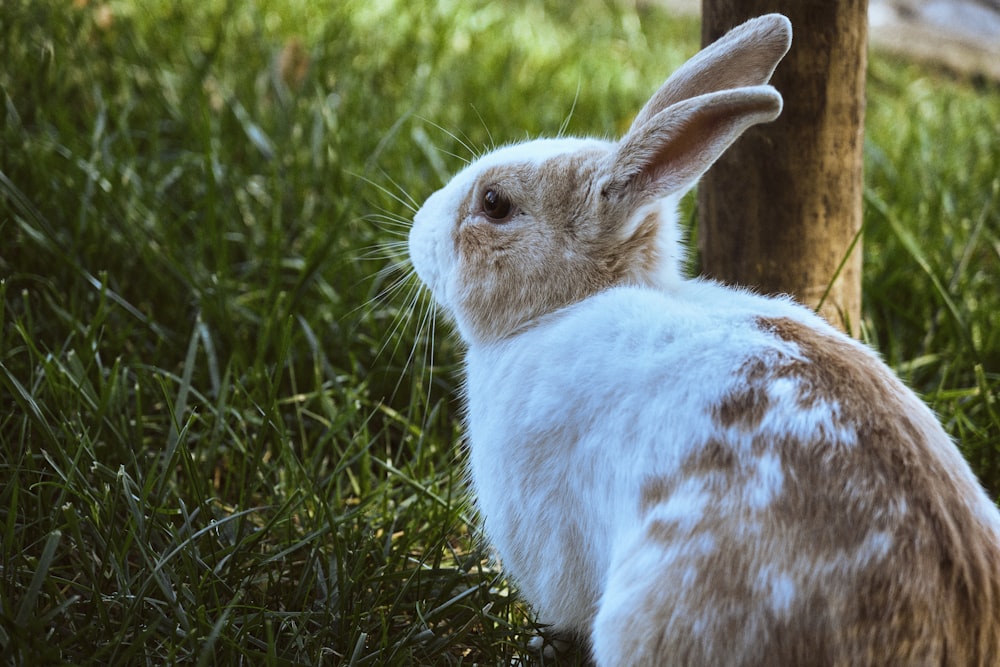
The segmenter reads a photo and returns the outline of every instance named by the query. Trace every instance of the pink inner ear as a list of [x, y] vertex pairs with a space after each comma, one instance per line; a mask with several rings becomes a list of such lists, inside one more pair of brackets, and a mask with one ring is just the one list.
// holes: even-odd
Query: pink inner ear
[[609, 195], [629, 190], [646, 200], [684, 190], [693, 184], [749, 126], [772, 120], [781, 112], [781, 96], [770, 85], [713, 93], [682, 101], [657, 114], [647, 122], [631, 130], [622, 141], [616, 155], [611, 177], [605, 189]]

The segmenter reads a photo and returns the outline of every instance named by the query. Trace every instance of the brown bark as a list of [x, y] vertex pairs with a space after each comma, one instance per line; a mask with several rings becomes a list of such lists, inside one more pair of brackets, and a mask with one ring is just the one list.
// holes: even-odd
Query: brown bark
[[787, 15], [793, 25], [793, 47], [777, 69], [771, 83], [784, 95], [784, 111], [776, 122], [751, 128], [708, 172], [699, 186], [699, 240], [703, 273], [724, 282], [750, 286], [766, 294], [785, 293], [814, 308], [823, 300], [820, 312], [835, 325], [856, 334], [860, 319], [862, 163], [867, 27], [867, 0], [703, 0], [702, 43], [708, 44], [742, 21], [774, 10]]

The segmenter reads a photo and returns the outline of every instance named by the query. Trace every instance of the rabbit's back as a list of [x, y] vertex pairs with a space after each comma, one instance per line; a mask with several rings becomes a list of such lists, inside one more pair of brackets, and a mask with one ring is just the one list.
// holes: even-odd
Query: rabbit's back
[[660, 664], [665, 658], [687, 664], [841, 664], [987, 664], [996, 658], [1000, 612], [1000, 542], [994, 509], [932, 414], [874, 355], [790, 303], [728, 292], [724, 311], [713, 306], [714, 286], [704, 283], [682, 297], [633, 288], [617, 288], [557, 314], [499, 347], [469, 355], [469, 389], [473, 474], [489, 530], [507, 566], [546, 619], [582, 633], [591, 629], [599, 664]]

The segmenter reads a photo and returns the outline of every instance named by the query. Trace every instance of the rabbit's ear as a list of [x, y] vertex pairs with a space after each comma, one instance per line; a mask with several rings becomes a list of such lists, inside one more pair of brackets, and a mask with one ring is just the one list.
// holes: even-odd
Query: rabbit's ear
[[714, 92], [744, 87], [761, 86], [769, 81], [778, 63], [787, 52], [791, 44], [792, 28], [790, 21], [781, 14], [769, 14], [748, 21], [733, 29], [690, 59], [671, 76], [646, 104], [633, 122], [633, 131], [666, 108], [684, 100]]
[[697, 180], [746, 129], [754, 124], [774, 120], [780, 113], [783, 103], [780, 95], [772, 86], [758, 86], [721, 91], [683, 100], [661, 111], [638, 127], [633, 127], [621, 141], [611, 156], [601, 193], [611, 203], [628, 200], [629, 207], [634, 208], [647, 202], [691, 187]]

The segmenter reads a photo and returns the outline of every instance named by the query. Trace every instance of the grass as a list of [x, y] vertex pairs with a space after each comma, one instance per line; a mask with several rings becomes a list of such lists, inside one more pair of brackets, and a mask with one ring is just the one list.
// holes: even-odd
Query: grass
[[[523, 0], [513, 9], [484, 2], [327, 1], [98, 3], [6, 2], [0, 24], [0, 322], [0, 655], [5, 664], [507, 664], [528, 659], [532, 620], [484, 551], [462, 484], [456, 347], [445, 330], [429, 326], [427, 308], [396, 267], [412, 206], [436, 188], [475, 149], [536, 134], [616, 134], [665, 75], [697, 49], [697, 23], [592, 0], [574, 5]], [[994, 87], [875, 58], [871, 66], [867, 149], [865, 335], [936, 408], [991, 492], [1000, 491], [1000, 145], [1000, 92]]]

